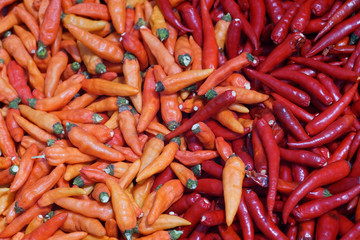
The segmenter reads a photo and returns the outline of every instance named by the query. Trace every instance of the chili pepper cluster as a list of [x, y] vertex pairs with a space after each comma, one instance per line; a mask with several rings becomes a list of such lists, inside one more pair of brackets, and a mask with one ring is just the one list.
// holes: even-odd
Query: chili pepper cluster
[[170, 239], [208, 240], [217, 239], [360, 239], [360, 121], [360, 98], [358, 87], [360, 68], [360, 0], [154, 0], [0, 0], [0, 178], [0, 239], [24, 240], [91, 239]]

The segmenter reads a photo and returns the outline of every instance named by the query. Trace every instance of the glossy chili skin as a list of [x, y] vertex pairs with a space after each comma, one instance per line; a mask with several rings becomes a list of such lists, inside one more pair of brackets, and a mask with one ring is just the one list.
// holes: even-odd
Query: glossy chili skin
[[203, 171], [204, 171], [214, 177], [218, 179], [222, 179], [222, 176], [223, 166], [222, 166], [219, 164], [218, 164], [212, 160], [207, 160], [203, 162], [202, 162], [201, 166]]
[[244, 190], [243, 193], [246, 205], [247, 206], [251, 216], [253, 219], [256, 225], [263, 234], [270, 239], [288, 239], [272, 221], [268, 215], [267, 216], [266, 211], [260, 200], [254, 191], [250, 190]]
[[197, 44], [201, 47], [203, 43], [202, 25], [200, 16], [196, 9], [190, 3], [186, 2], [185, 2], [180, 5], [176, 8], [179, 10], [186, 25], [193, 31], [192, 34]]
[[267, 174], [268, 165], [267, 163], [267, 159], [264, 148], [262, 144], [260, 139], [259, 134], [256, 128], [255, 128], [252, 133], [252, 139], [251, 137], [252, 142], [253, 152], [254, 164], [256, 171], [263, 174]]
[[287, 80], [294, 82], [299, 85], [310, 94], [315, 98], [319, 100], [322, 104], [328, 105], [332, 104], [334, 100], [330, 94], [327, 90], [320, 82], [313, 78], [309, 76], [298, 71], [286, 70], [280, 70], [275, 73], [272, 74], [274, 77]]
[[242, 26], [240, 19], [236, 18], [232, 20], [229, 26], [227, 33], [225, 47], [226, 45], [226, 52], [229, 59], [236, 57], [238, 54], [239, 49], [241, 32]]
[[170, 167], [168, 167], [156, 177], [152, 187], [151, 190], [154, 191], [159, 185], [163, 185], [166, 182], [170, 180], [175, 178], [176, 176], [174, 172], [172, 171]]
[[295, 102], [300, 106], [305, 107], [309, 106], [310, 102], [310, 97], [308, 94], [301, 90], [296, 88], [269, 75], [254, 70], [248, 69], [244, 69], [245, 74], [250, 78], [253, 79], [257, 79], [270, 88], [287, 99], [293, 102]]
[[214, 120], [210, 119], [206, 121], [205, 120], [206, 125], [211, 128], [211, 129], [216, 137], [222, 137], [226, 140], [233, 140], [238, 139], [243, 136], [242, 135], [229, 130], [230, 129], [225, 128], [222, 126], [217, 122]]
[[283, 148], [280, 148], [280, 154], [281, 158], [287, 161], [292, 162], [312, 167], [321, 167], [325, 165], [326, 163], [326, 159], [320, 155], [314, 153], [309, 151], [303, 150], [291, 150]]
[[338, 147], [334, 150], [332, 155], [331, 156], [328, 160], [328, 164], [329, 163], [343, 159], [347, 159], [348, 154], [350, 147], [351, 144], [356, 134], [354, 133], [356, 132], [350, 132], [341, 142]]
[[310, 20], [311, 14], [311, 6], [314, 1], [315, 0], [304, 0], [299, 9], [294, 16], [291, 23], [290, 27], [293, 32], [304, 32], [305, 29]]
[[355, 224], [353, 222], [343, 215], [340, 214], [338, 217], [339, 217], [339, 235], [342, 236], [346, 234]]
[[350, 146], [348, 153], [348, 158], [346, 158], [350, 161], [353, 157], [357, 150], [360, 145], [360, 132], [358, 129], [356, 133], [356, 134]]
[[216, 226], [221, 224], [225, 224], [225, 211], [223, 210], [211, 210], [213, 211], [208, 211], [203, 214], [201, 218], [201, 223], [206, 226]]
[[199, 193], [193, 192], [194, 193], [186, 194], [185, 194], [168, 209], [169, 212], [174, 212], [178, 214], [178, 215], [182, 214], [194, 204], [201, 196]]
[[283, 8], [280, 0], [264, 0], [267, 12], [271, 21], [273, 24], [277, 24], [281, 19], [283, 17], [284, 13], [285, 12]]
[[254, 162], [252, 158], [248, 152], [244, 149], [243, 148], [244, 144], [244, 140], [243, 139], [239, 139], [234, 141], [233, 140], [232, 145], [233, 149], [236, 155], [240, 157], [243, 161], [245, 165], [246, 169], [250, 171], [254, 169]]
[[317, 222], [316, 227], [316, 239], [333, 239], [335, 240], [339, 230], [339, 221], [338, 214], [335, 210], [325, 214], [320, 217]]
[[293, 210], [292, 213], [296, 219], [301, 221], [308, 220], [321, 216], [327, 212], [336, 208], [350, 201], [360, 193], [360, 184], [350, 189], [341, 193], [326, 198], [314, 200], [303, 204]]
[[28, 105], [28, 99], [34, 98], [34, 96], [32, 95], [30, 87], [28, 86], [26, 77], [24, 69], [18, 64], [17, 65], [16, 61], [11, 61], [7, 66], [7, 70], [8, 74], [9, 82], [14, 88], [20, 97], [23, 103]]
[[222, 181], [217, 179], [211, 178], [205, 178], [201, 179], [198, 179], [198, 185], [195, 191], [201, 194], [204, 194], [212, 196], [223, 196], [223, 190]]
[[[242, 230], [243, 238], [246, 239], [254, 239], [254, 224], [251, 216], [247, 206], [246, 205], [244, 197], [244, 195], [242, 195], [239, 207], [237, 213], [237, 217], [240, 223], [241, 228]], [[247, 190], [243, 190], [243, 192], [245, 191]]]
[[209, 12], [209, 8], [206, 5], [205, 0], [200, 0], [200, 5], [203, 33], [203, 44], [202, 61], [202, 65], [204, 69], [211, 68], [216, 69], [218, 66], [218, 54], [219, 50], [217, 44], [215, 36], [215, 32]]
[[204, 225], [200, 223], [200, 225], [199, 223], [188, 238], [190, 240], [199, 240], [204, 239], [204, 238], [206, 235], [209, 229], [209, 227]]
[[308, 221], [304, 221], [299, 223], [298, 234], [298, 239], [315, 239], [315, 222], [314, 220], [310, 220]]
[[292, 20], [296, 12], [300, 5], [299, 3], [295, 2], [293, 2], [289, 8], [286, 11], [283, 16], [275, 25], [273, 31], [272, 29], [271, 37], [272, 41], [276, 44], [280, 44], [286, 37], [289, 31], [290, 27], [291, 20]]
[[288, 143], [289, 148], [290, 147], [299, 148], [306, 148], [319, 147], [333, 141], [342, 135], [347, 132], [352, 125], [354, 118], [352, 115], [344, 115], [337, 120], [332, 123], [322, 131], [309, 139], [297, 142], [292, 143]]
[[192, 32], [192, 30], [182, 25], [180, 21], [177, 18], [172, 10], [172, 8], [169, 1], [167, 0], [157, 0], [156, 2], [164, 16], [167, 21], [173, 26], [179, 30], [181, 30], [185, 32]]
[[188, 131], [184, 136], [187, 144], [188, 149], [193, 152], [195, 151], [202, 150], [204, 149], [202, 144], [192, 131]]
[[203, 214], [209, 210], [210, 208], [211, 203], [206, 198], [202, 197], [201, 197], [189, 208], [187, 210], [184, 215], [184, 218], [192, 223], [191, 225], [179, 228], [183, 231], [182, 237], [187, 237], [201, 220]]

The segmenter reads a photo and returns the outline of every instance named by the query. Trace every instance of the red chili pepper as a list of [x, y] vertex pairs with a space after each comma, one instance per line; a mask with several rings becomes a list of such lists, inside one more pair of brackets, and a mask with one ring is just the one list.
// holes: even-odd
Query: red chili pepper
[[17, 65], [16, 61], [11, 61], [7, 66], [7, 70], [8, 74], [9, 82], [14, 88], [20, 97], [22, 102], [27, 105], [28, 105], [28, 99], [34, 98], [34, 96], [32, 95], [30, 87], [28, 86], [26, 77], [24, 69], [18, 64]]
[[352, 125], [354, 118], [352, 115], [344, 115], [337, 120], [332, 123], [322, 131], [316, 135], [306, 140], [298, 141], [299, 142], [288, 143], [289, 148], [290, 147], [299, 148], [307, 148], [318, 147], [331, 142], [333, 141], [342, 135], [347, 132]]
[[315, 221], [313, 220], [309, 220], [311, 221], [307, 221], [301, 222], [299, 224], [298, 235], [298, 239], [315, 239], [314, 233], [315, 231]]
[[346, 136], [335, 150], [327, 162], [329, 163], [343, 159], [347, 159], [350, 146], [356, 134], [357, 133], [351, 132]]
[[184, 136], [187, 144], [187, 148], [191, 151], [194, 152], [199, 150], [203, 150], [204, 148], [201, 142], [200, 141], [192, 131], [188, 131]]
[[225, 225], [219, 225], [218, 228], [218, 230], [222, 238], [222, 239], [227, 240], [231, 240], [229, 239], [236, 240], [241, 240], [239, 236], [238, 236], [233, 227], [234, 225], [227, 226]]
[[360, 179], [357, 175], [356, 177], [349, 177], [343, 178], [343, 179], [328, 186], [327, 187], [328, 190], [333, 194], [337, 194], [345, 191], [350, 189], [350, 188], [354, 187], [359, 184], [360, 184]]
[[287, 161], [307, 166], [314, 167], [316, 168], [325, 166], [327, 162], [325, 158], [317, 154], [304, 150], [291, 150], [283, 148], [280, 148], [280, 154], [281, 158]]
[[254, 30], [243, 14], [241, 13], [239, 5], [233, 0], [220, 0], [221, 3], [226, 12], [229, 12], [233, 18], [237, 18], [241, 21], [243, 28], [244, 32], [247, 36], [255, 48], [255, 50], [259, 49], [260, 45], [258, 37], [255, 32]]
[[269, 176], [269, 186], [267, 198], [267, 204], [268, 214], [272, 217], [273, 206], [274, 208], [276, 194], [277, 190], [277, 181], [279, 176], [280, 156], [280, 151], [278, 146], [276, 142], [270, 126], [266, 123], [264, 119], [261, 119], [256, 122], [256, 128], [259, 133], [261, 132], [260, 137], [262, 143], [267, 157], [268, 162]]
[[180, 12], [186, 25], [193, 31], [192, 34], [197, 44], [201, 47], [203, 43], [202, 25], [200, 16], [198, 12], [190, 3], [186, 2], [185, 2], [180, 5], [177, 8]]
[[202, 162], [201, 166], [202, 170], [214, 177], [221, 180], [222, 178], [222, 176], [223, 166], [220, 165], [211, 160], [207, 160], [207, 161]]
[[[283, 180], [284, 179], [279, 179], [277, 188], [279, 192], [288, 196], [289, 195], [294, 191], [299, 184], [295, 182], [291, 182]], [[331, 196], [331, 193], [325, 188], [316, 188], [308, 193], [305, 198], [308, 199], [322, 199], [322, 198]]]
[[322, 103], [326, 105], [330, 105], [332, 104], [334, 100], [330, 94], [324, 86], [317, 80], [309, 76], [298, 71], [286, 70], [280, 70], [272, 74], [274, 77], [286, 80], [289, 80], [295, 83], [300, 86], [312, 96], [317, 99]]
[[221, 236], [219, 234], [215, 233], [210, 233], [206, 235], [203, 240], [222, 240]]
[[233, 149], [236, 155], [240, 157], [243, 161], [247, 170], [252, 171], [254, 168], [254, 164], [253, 160], [249, 154], [249, 153], [242, 149], [242, 148], [244, 145], [244, 141], [243, 139], [239, 139], [234, 141], [233, 140], [232, 145]]
[[281, 19], [284, 15], [284, 11], [285, 12], [283, 8], [280, 0], [264, 0], [266, 8], [266, 10], [271, 22], [274, 24], [277, 24]]
[[178, 214], [179, 215], [183, 214], [186, 210], [190, 208], [201, 196], [199, 193], [193, 192], [195, 193], [186, 194], [184, 195], [177, 201], [168, 209], [168, 212], [174, 212]]
[[248, 69], [244, 69], [245, 74], [252, 79], [258, 79], [264, 84], [272, 89], [272, 90], [285, 97], [289, 100], [295, 102], [299, 105], [303, 107], [305, 107], [309, 106], [310, 102], [310, 97], [308, 94], [301, 90], [294, 87], [275, 78], [270, 75], [265, 74], [254, 70]]
[[211, 205], [210, 201], [203, 197], [200, 197], [190, 208], [189, 207], [185, 213], [183, 218], [191, 222], [191, 225], [183, 227], [178, 228], [183, 231], [182, 237], [186, 238], [192, 231], [200, 221], [202, 217], [202, 215], [210, 209], [210, 205]]
[[327, 212], [332, 210], [350, 201], [360, 193], [360, 184], [348, 190], [343, 192], [326, 198], [310, 201], [303, 204], [293, 210], [292, 213], [294, 215], [296, 220], [302, 221], [312, 219], [321, 216]]
[[153, 191], [161, 185], [162, 185], [168, 181], [175, 178], [176, 176], [174, 172], [173, 172], [169, 166], [167, 168], [156, 177], [151, 189], [151, 191]]
[[171, 25], [179, 30], [186, 32], [192, 32], [192, 30], [182, 25], [181, 23], [177, 18], [172, 10], [171, 4], [170, 4], [169, 0], [157, 0], [156, 2], [165, 18]]
[[290, 28], [290, 24], [292, 20], [300, 5], [299, 3], [295, 2], [293, 2], [289, 8], [286, 11], [282, 17], [276, 24], [273, 29], [271, 34], [271, 38], [274, 43], [278, 45], [278, 44], [282, 43], [288, 34]]
[[211, 227], [212, 226], [216, 226], [221, 224], [225, 224], [225, 211], [223, 210], [211, 210], [213, 211], [208, 211], [203, 214], [201, 218], [201, 224]]
[[191, 128], [195, 123], [204, 121], [206, 120], [219, 111], [224, 108], [235, 102], [236, 98], [236, 94], [234, 91], [228, 90], [209, 101], [204, 107], [200, 109], [188, 120], [173, 131], [165, 136], [166, 141], [186, 131], [191, 129]]
[[204, 37], [203, 42], [202, 64], [203, 68], [207, 69], [211, 68], [216, 69], [218, 65], [218, 48], [215, 36], [215, 33], [211, 18], [209, 13], [209, 9], [206, 5], [205, 0], [200, 0], [200, 4], [202, 23], [202, 28]]
[[350, 146], [348, 154], [348, 158], [346, 158], [350, 161], [354, 155], [360, 145], [360, 132], [359, 129], [356, 133], [356, 134]]
[[[239, 220], [242, 231], [243, 237], [245, 239], [254, 239], [254, 224], [249, 212], [249, 211], [246, 205], [244, 197], [244, 194], [242, 194], [242, 195], [239, 207], [237, 213], [237, 217]], [[243, 192], [245, 191], [247, 190], [243, 190]]]
[[292, 20], [291, 25], [290, 27], [293, 32], [304, 32], [305, 29], [310, 20], [311, 14], [311, 6], [314, 1], [315, 0], [306, 0], [304, 1], [303, 1], [300, 7], [294, 16]]
[[350, 164], [344, 160], [338, 161], [325, 166], [312, 174], [302, 182], [300, 184], [291, 194], [285, 203], [284, 208], [282, 215], [285, 224], [290, 213], [294, 208], [297, 203], [309, 192], [314, 189], [321, 186], [335, 182], [342, 179], [349, 174], [350, 170]]
[[268, 163], [266, 156], [265, 151], [260, 139], [259, 133], [256, 128], [255, 128], [252, 133], [252, 144], [253, 150], [254, 166], [257, 172], [261, 173], [262, 174], [267, 174], [268, 166], [267, 161]]
[[304, 181], [309, 174], [309, 173], [308, 169], [304, 166], [297, 164], [292, 164], [292, 174], [295, 182], [299, 182], [299, 183]]
[[360, 235], [360, 222], [358, 222], [343, 236], [342, 236], [341, 240], [348, 240], [357, 239]]
[[198, 224], [191, 234], [188, 239], [191, 240], [197, 240], [204, 239], [204, 238], [206, 235], [209, 229], [209, 227], [201, 224]]
[[223, 127], [218, 123], [214, 120], [210, 119], [205, 122], [208, 127], [210, 127], [216, 137], [222, 137], [226, 140], [234, 140], [239, 138], [242, 137], [243, 134], [236, 133], [228, 129]]
[[229, 26], [226, 37], [226, 41], [225, 45], [226, 49], [226, 52], [228, 59], [231, 59], [237, 56], [238, 56], [239, 49], [241, 36], [242, 24], [240, 20], [241, 19], [236, 18], [232, 20]]
[[259, 229], [267, 238], [272, 239], [287, 239], [287, 238], [270, 218], [267, 214], [264, 207], [255, 192], [251, 190], [246, 190], [242, 192], [247, 206], [251, 216], [253, 219], [256, 225]]
[[316, 16], [322, 16], [330, 10], [335, 1], [336, 0], [315, 0], [311, 6], [312, 13]]
[[342, 236], [346, 234], [355, 224], [353, 222], [343, 215], [339, 215], [339, 235]]
[[206, 194], [212, 196], [223, 196], [223, 190], [222, 181], [217, 179], [209, 178], [204, 178], [202, 179], [198, 179], [198, 185], [196, 189], [195, 188], [196, 192], [197, 192], [201, 194]]
[[[256, 35], [258, 41], [259, 41], [261, 33], [264, 27], [264, 24], [266, 16], [266, 9], [265, 4], [263, 0], [251, 0], [250, 2], [249, 0], [250, 12], [250, 23]], [[252, 47], [250, 43], [251, 41], [248, 40], [244, 48], [245, 53], [246, 52], [252, 52]], [[251, 49], [247, 48], [251, 47]]]

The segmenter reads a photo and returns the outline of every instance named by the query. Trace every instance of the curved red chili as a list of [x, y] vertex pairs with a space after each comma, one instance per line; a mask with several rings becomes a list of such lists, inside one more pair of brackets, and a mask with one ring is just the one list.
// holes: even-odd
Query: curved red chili
[[240, 19], [236, 18], [232, 20], [229, 26], [227, 33], [225, 46], [228, 59], [231, 59], [237, 56], [238, 56], [238, 52], [239, 50], [241, 33], [242, 25]]
[[192, 34], [197, 44], [201, 47], [203, 43], [202, 25], [200, 16], [198, 12], [190, 3], [186, 2], [185, 2], [180, 5], [176, 8], [179, 10], [186, 25], [193, 31]]
[[205, 0], [200, 0], [200, 5], [202, 22], [203, 34], [204, 35], [203, 42], [203, 46], [202, 65], [204, 69], [208, 69], [211, 68], [216, 69], [218, 65], [218, 48], [215, 36], [214, 26], [213, 26], [211, 18], [209, 14], [209, 10], [206, 5]]
[[170, 4], [169, 0], [157, 0], [156, 2], [164, 16], [167, 21], [168, 22], [174, 27], [185, 32], [192, 32], [192, 30], [182, 25], [180, 21], [177, 18], [172, 10], [171, 4]]
[[195, 193], [185, 194], [168, 209], [168, 212], [174, 212], [179, 215], [183, 214], [186, 210], [190, 208], [201, 196], [199, 193], [193, 192]]
[[[239, 220], [242, 231], [243, 237], [245, 239], [254, 239], [254, 224], [248, 209], [245, 202], [244, 196], [242, 193], [242, 195], [239, 207], [237, 213], [237, 217]], [[247, 190], [243, 190], [243, 192], [245, 191]]]
[[319, 167], [323, 167], [327, 162], [325, 158], [319, 155], [309, 151], [303, 150], [293, 150], [282, 148], [280, 148], [280, 154], [281, 158], [287, 161], [296, 163], [301, 164], [307, 166], [318, 168]]
[[26, 77], [24, 69], [15, 61], [14, 60], [7, 64], [7, 70], [9, 81], [9, 83], [13, 86], [15, 90], [18, 94], [21, 99], [22, 103], [28, 105], [28, 99], [34, 98], [34, 96], [32, 95], [30, 87], [28, 86]]
[[285, 12], [283, 8], [280, 0], [264, 0], [266, 8], [267, 13], [269, 16], [270, 20], [273, 24], [277, 24], [281, 19], [284, 15], [284, 11]]
[[201, 167], [203, 171], [207, 173], [216, 178], [221, 180], [222, 178], [223, 165], [222, 167], [221, 165], [216, 163], [212, 160], [207, 160], [203, 162], [202, 161]]
[[303, 1], [300, 7], [294, 16], [291, 23], [290, 27], [293, 32], [304, 32], [304, 31], [310, 20], [311, 14], [311, 6], [314, 1], [315, 0], [307, 0]]
[[195, 191], [201, 194], [206, 194], [212, 196], [223, 196], [223, 188], [222, 181], [217, 179], [209, 178], [205, 178], [201, 179], [198, 179], [198, 185]]

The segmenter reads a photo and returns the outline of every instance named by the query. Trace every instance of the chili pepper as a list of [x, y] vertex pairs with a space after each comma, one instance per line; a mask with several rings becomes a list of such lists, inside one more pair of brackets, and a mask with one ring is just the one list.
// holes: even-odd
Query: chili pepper
[[141, 156], [141, 163], [140, 172], [145, 168], [159, 156], [164, 147], [163, 136], [162, 134], [158, 134], [147, 142], [144, 147], [143, 153]]
[[77, 41], [77, 44], [81, 58], [87, 69], [91, 74], [98, 74], [106, 72], [106, 67], [103, 63], [102, 59], [93, 53], [87, 48], [79, 41]]
[[226, 44], [226, 49], [227, 57], [230, 59], [234, 58], [239, 55], [238, 54], [240, 41], [242, 26], [240, 19], [236, 18], [232, 20], [228, 28], [226, 37], [226, 41], [225, 46]]
[[223, 210], [211, 210], [204, 213], [201, 218], [201, 224], [203, 224], [205, 226], [216, 226], [221, 224], [225, 224], [225, 211]]
[[342, 159], [347, 159], [350, 146], [356, 134], [353, 132], [352, 132], [347, 135], [336, 149], [328, 160], [328, 164], [329, 163]]
[[251, 78], [260, 80], [263, 83], [267, 86], [271, 88], [276, 92], [284, 96], [289, 100], [295, 102], [299, 105], [303, 107], [305, 107], [309, 105], [310, 101], [310, 96], [306, 93], [301, 90], [298, 89], [273, 77], [269, 75], [252, 70], [248, 69], [245, 69], [245, 74]]
[[241, 22], [243, 26], [244, 33], [246, 34], [250, 41], [252, 43], [256, 50], [259, 49], [259, 41], [258, 37], [254, 31], [254, 30], [240, 10], [240, 7], [232, 0], [223, 0], [221, 1], [220, 1], [226, 12], [229, 12], [232, 17], [240, 19]]
[[334, 140], [346, 132], [351, 126], [353, 122], [354, 117], [351, 115], [344, 115], [344, 116], [335, 121], [318, 134], [314, 136], [309, 139], [296, 142], [292, 143], [288, 143], [288, 146], [292, 147], [301, 148], [317, 147], [330, 142]]
[[285, 11], [284, 10], [282, 6], [280, 1], [276, 0], [265, 0], [266, 11], [270, 18], [271, 22], [275, 24], [279, 22], [283, 16]]
[[237, 218], [239, 219], [240, 225], [242, 229], [242, 232], [244, 239], [253, 239], [254, 237], [254, 224], [251, 217], [248, 209], [245, 202], [244, 196], [242, 193], [242, 195], [239, 207], [237, 211]]
[[6, 0], [2, 2], [0, 8], [1, 10], [5, 7], [15, 2], [14, 0]]
[[[0, 149], [4, 156], [8, 157], [6, 156], [12, 157], [16, 156], [16, 152], [15, 145], [12, 139], [8, 130], [4, 119], [2, 115], [0, 117], [0, 144]], [[13, 115], [13, 116], [14, 117], [16, 114]]]
[[335, 1], [336, 0], [329, 0], [331, 1], [323, 0], [315, 0], [311, 6], [312, 13], [316, 16], [322, 16], [330, 10]]
[[339, 235], [342, 236], [346, 234], [354, 225], [354, 223], [346, 217], [345, 216], [340, 214], [339, 216], [338, 214], [339, 222]]
[[198, 139], [199, 139], [206, 149], [214, 149], [215, 147], [214, 140], [215, 142], [215, 136], [211, 129], [204, 123], [203, 122], [199, 122], [199, 123], [194, 124], [191, 129], [192, 131]]
[[206, 160], [209, 160], [215, 158], [220, 155], [215, 151], [209, 150], [198, 150], [194, 152], [186, 151], [184, 151], [178, 150], [175, 155], [175, 159], [179, 160], [181, 163], [187, 166], [193, 166], [201, 163]]
[[201, 47], [203, 42], [202, 25], [201, 19], [199, 14], [194, 7], [190, 4], [186, 2], [180, 4], [177, 8], [180, 12], [186, 25], [192, 30], [192, 35], [197, 44]]
[[84, 195], [86, 193], [85, 190], [84, 190], [80, 188], [57, 188], [44, 193], [44, 195], [38, 200], [38, 204], [41, 208], [42, 207], [48, 206], [54, 203], [57, 198], [60, 198], [72, 196]]
[[108, 5], [108, 7], [111, 19], [115, 29], [119, 34], [122, 34], [124, 32], [125, 32], [126, 12], [126, 2], [122, 0], [111, 0], [107, 3]]
[[310, 77], [305, 74], [295, 71], [280, 70], [275, 73], [271, 75], [277, 78], [289, 80], [294, 82], [300, 85], [305, 90], [310, 94], [316, 98], [322, 103], [328, 105], [332, 104], [333, 100], [332, 96], [330, 94], [324, 86], [316, 80], [311, 77]]
[[156, 4], [152, 10], [152, 12], [149, 21], [153, 34], [155, 35], [162, 41], [166, 40], [169, 36], [169, 32], [167, 28], [167, 23], [166, 25], [165, 19], [157, 5]]
[[267, 238], [274, 239], [287, 239], [287, 238], [278, 228], [269, 217], [266, 213], [265, 209], [255, 192], [251, 190], [245, 190], [243, 193], [245, 202], [250, 214], [257, 226], [263, 234], [265, 234]]
[[291, 22], [300, 6], [300, 4], [295, 2], [290, 5], [290, 6], [283, 15], [278, 21], [275, 25], [273, 31], [272, 29], [271, 37], [272, 41], [277, 45], [283, 42], [287, 35], [289, 31]]
[[193, 132], [189, 131], [184, 135], [187, 146], [188, 149], [192, 152], [200, 151], [204, 149], [203, 145], [199, 139], [196, 136]]
[[306, 220], [318, 217], [335, 208], [348, 202], [352, 199], [359, 194], [360, 188], [359, 186], [355, 186], [350, 189], [341, 193], [326, 198], [314, 200], [303, 204], [296, 208], [292, 212], [296, 219]]
[[283, 148], [280, 148], [280, 154], [281, 158], [287, 161], [292, 162], [312, 167], [323, 167], [326, 163], [326, 159], [318, 154], [303, 150], [291, 150]]
[[181, 164], [173, 162], [170, 165], [171, 168], [183, 185], [189, 189], [196, 189], [197, 185], [197, 180], [193, 172], [192, 171]]
[[[279, 178], [277, 188], [279, 192], [284, 193], [282, 194], [290, 195], [291, 193], [299, 184], [295, 182], [291, 182], [280, 179]], [[322, 198], [331, 196], [331, 194], [328, 189], [324, 188], [318, 188], [309, 192], [306, 196], [307, 199], [320, 199]]]
[[338, 222], [339, 222], [338, 214], [335, 210], [325, 214], [321, 216], [317, 222], [316, 229], [316, 238], [320, 238], [324, 237], [328, 239], [336, 239], [339, 230], [339, 226]]
[[202, 28], [204, 37], [203, 42], [203, 51], [202, 62], [203, 68], [207, 69], [211, 68], [216, 69], [218, 65], [218, 58], [217, 60], [218, 52], [218, 47], [216, 41], [214, 28], [212, 24], [210, 14], [209, 16], [209, 11], [206, 5], [205, 0], [200, 0], [200, 4], [202, 23]]
[[0, 234], [1, 237], [10, 237], [21, 230], [22, 229], [28, 224], [29, 224], [34, 217], [40, 215], [40, 214], [44, 214], [50, 211], [51, 210], [51, 206], [46, 207], [42, 208], [35, 204], [27, 211], [16, 218], [9, 224], [8, 224], [5, 228]]
[[192, 29], [190, 29], [182, 25], [173, 12], [169, 1], [167, 0], [158, 0], [156, 2], [159, 7], [165, 18], [171, 25], [179, 30], [186, 32], [192, 32]]
[[13, 27], [15, 32], [19, 37], [23, 43], [28, 52], [32, 54], [36, 52], [37, 44], [36, 39], [32, 33], [28, 31], [17, 25], [16, 25]]
[[235, 154], [241, 158], [245, 164], [247, 170], [252, 170], [254, 169], [254, 165], [252, 157], [249, 154], [246, 150], [247, 149], [243, 149], [244, 141], [243, 139], [239, 139], [232, 142], [232, 146], [234, 150]]
[[141, 172], [139, 172], [137, 176], [136, 181], [139, 182], [151, 176], [164, 170], [173, 160], [175, 156], [175, 153], [178, 151], [180, 143], [180, 139], [178, 138], [173, 138], [164, 148], [161, 154], [144, 168]]
[[254, 164], [256, 171], [262, 174], [266, 174], [267, 172], [267, 160], [266, 156], [265, 151], [261, 142], [261, 140], [258, 132], [256, 128], [254, 128], [252, 134], [252, 142], [253, 152]]
[[103, 121], [103, 117], [100, 115], [89, 110], [85, 109], [73, 109], [75, 110], [69, 109], [71, 110], [66, 110], [53, 112], [51, 113], [55, 115], [63, 121], [65, 120], [74, 122], [79, 123], [84, 123], [95, 124], [100, 123]]
[[67, 14], [62, 20], [63, 25], [67, 28], [68, 24], [72, 24], [77, 27], [82, 28], [82, 29], [90, 32], [94, 32], [102, 30], [106, 27], [107, 23], [106, 21], [94, 20], [92, 20], [71, 14]]
[[67, 9], [68, 13], [86, 17], [89, 17], [95, 19], [99, 19], [107, 21], [111, 20], [110, 15], [107, 6], [103, 4], [87, 2], [83, 2], [83, 3], [76, 4]]
[[48, 6], [45, 11], [44, 17], [42, 23], [40, 24], [40, 28], [39, 41], [40, 41], [46, 46], [48, 46], [54, 42], [58, 31], [59, 30], [61, 13], [61, 0], [57, 0], [55, 1], [50, 1]]
[[290, 27], [293, 32], [304, 32], [305, 29], [310, 19], [311, 13], [311, 7], [314, 1], [315, 0], [305, 0], [307, 1], [302, 1], [301, 6], [292, 19]]
[[193, 192], [195, 193], [185, 194], [178, 200], [179, 201], [174, 202], [168, 210], [168, 212], [174, 212], [180, 215], [181, 214], [182, 214], [194, 204], [201, 196], [200, 194]]
[[198, 179], [198, 185], [195, 191], [201, 194], [206, 194], [212, 196], [223, 196], [223, 190], [222, 181], [212, 178], [205, 178], [201, 179]]
[[[310, 191], [320, 186], [328, 184], [340, 180], [346, 176], [347, 176], [350, 170], [350, 166], [348, 162], [344, 160], [341, 160], [331, 163], [320, 169], [315, 173], [311, 175], [296, 188], [291, 194], [288, 199], [285, 203], [283, 213], [283, 218], [284, 222], [286, 222], [289, 214], [293, 209], [296, 204]], [[329, 173], [332, 178], [329, 178]]]
[[207, 126], [211, 128], [216, 137], [222, 137], [226, 140], [233, 140], [241, 137], [241, 135], [237, 133], [235, 133], [223, 127], [215, 121], [210, 119], [208, 120], [206, 120], [205, 123]]
[[314, 220], [310, 220], [308, 221], [301, 222], [299, 223], [298, 232], [298, 237], [302, 238], [306, 238], [306, 237], [310, 238], [314, 238], [315, 228], [315, 222]]
[[182, 237], [186, 237], [189, 236], [196, 226], [200, 221], [202, 219], [202, 215], [210, 209], [210, 202], [205, 198], [201, 197], [192, 204], [187, 210], [184, 215], [184, 219], [185, 219], [191, 222], [191, 226], [182, 227], [179, 229], [183, 231], [183, 233]]

